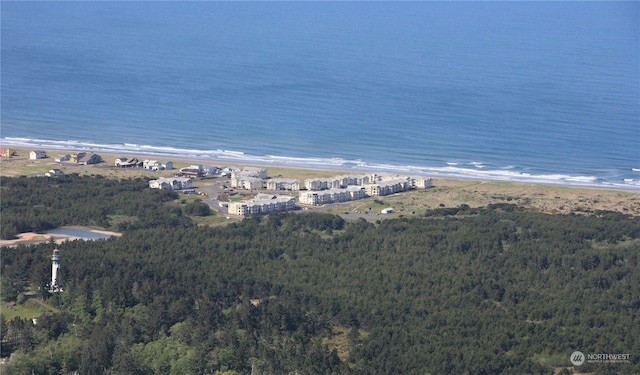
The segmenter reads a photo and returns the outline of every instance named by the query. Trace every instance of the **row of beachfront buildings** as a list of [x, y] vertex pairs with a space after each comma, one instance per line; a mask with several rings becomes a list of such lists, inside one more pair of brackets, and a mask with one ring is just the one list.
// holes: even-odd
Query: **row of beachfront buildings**
[[[321, 178], [305, 179], [303, 191], [300, 180], [290, 179], [268, 178], [266, 169], [249, 167], [241, 169], [232, 169], [230, 175], [230, 184], [232, 188], [249, 190], [288, 191], [298, 193], [297, 199], [294, 195], [258, 194], [253, 199], [227, 203], [228, 211], [230, 215], [247, 216], [265, 214], [272, 212], [292, 210], [298, 208], [297, 203], [304, 205], [314, 206], [356, 200], [373, 196], [384, 196], [412, 189], [424, 189], [432, 186], [432, 180], [423, 176], [386, 175], [372, 174], [340, 175], [329, 178]], [[151, 188], [180, 190], [193, 188], [191, 179], [186, 177], [156, 179], [149, 182]]]
[[[334, 189], [344, 189], [350, 186], [363, 186], [369, 196], [387, 195], [410, 189], [429, 188], [432, 183], [432, 179], [422, 176], [395, 175], [391, 174], [382, 175], [378, 174], [349, 174], [326, 178], [319, 178], [305, 179], [304, 184], [305, 190], [316, 191]], [[242, 188], [248, 190], [259, 190], [263, 189], [277, 191], [281, 190], [296, 191], [302, 190], [302, 184], [297, 179], [268, 178], [266, 170], [262, 168], [245, 168], [241, 169], [234, 169], [231, 173], [230, 183], [233, 188]]]
[[[76, 152], [78, 153], [64, 154], [59, 154], [54, 158], [55, 162], [61, 163], [65, 162], [83, 165], [97, 164], [103, 161], [100, 155], [96, 154], [92, 152]], [[29, 160], [36, 160], [48, 158], [46, 151], [42, 150], [32, 150], [29, 154]], [[1, 155], [10, 157], [14, 155], [14, 151], [10, 149], [0, 149]]]
[[301, 190], [299, 181], [288, 179], [273, 179], [263, 180], [266, 176], [266, 171], [261, 169], [253, 169], [232, 174], [231, 183], [235, 188], [242, 187], [252, 189], [266, 189], [274, 191], [283, 190], [298, 191], [298, 200], [293, 196], [258, 194], [253, 200], [234, 202], [229, 202], [228, 211], [230, 215], [245, 216], [258, 215], [278, 211], [297, 209], [297, 202], [303, 205], [315, 206], [333, 203], [351, 201], [373, 196], [384, 196], [412, 189], [424, 189], [432, 186], [432, 179], [418, 176], [382, 175], [375, 174], [353, 175], [344, 175], [328, 178], [306, 179], [305, 184], [306, 190]]

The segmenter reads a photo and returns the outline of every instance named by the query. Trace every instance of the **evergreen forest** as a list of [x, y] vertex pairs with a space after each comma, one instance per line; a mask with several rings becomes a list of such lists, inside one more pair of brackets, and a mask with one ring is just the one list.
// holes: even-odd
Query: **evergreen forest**
[[[146, 179], [115, 180], [94, 176], [66, 175], [56, 179], [0, 177], [2, 238], [68, 225], [98, 226], [123, 233], [121, 237], [91, 241], [79, 240], [1, 248], [2, 297], [5, 302], [36, 299], [53, 308], [33, 321], [22, 317], [2, 318], [1, 357], [8, 360], [0, 366], [1, 374], [547, 374], [560, 373], [640, 374], [640, 218], [604, 211], [589, 214], [553, 215], [525, 210], [512, 204], [498, 204], [480, 208], [460, 207], [431, 210], [407, 217], [369, 222], [323, 213], [304, 212], [271, 214], [217, 227], [195, 225], [189, 216], [202, 210], [202, 202], [182, 204], [176, 192], [150, 189]], [[578, 367], [571, 365], [570, 354], [578, 350], [584, 353], [629, 354], [631, 359], [622, 363], [586, 362]], [[49, 293], [44, 286], [51, 280], [51, 252], [56, 246], [62, 256], [59, 278], [63, 293]]]

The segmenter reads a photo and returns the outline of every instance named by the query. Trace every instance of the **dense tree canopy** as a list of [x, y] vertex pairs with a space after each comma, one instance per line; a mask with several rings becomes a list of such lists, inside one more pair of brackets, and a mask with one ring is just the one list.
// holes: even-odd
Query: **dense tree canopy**
[[[2, 224], [23, 228], [16, 211], [35, 218], [37, 209], [57, 205], [56, 215], [46, 216], [48, 225], [69, 224], [74, 212], [83, 212], [74, 224], [101, 223], [113, 212], [133, 216], [122, 237], [108, 240], [67, 242], [58, 246], [62, 255], [61, 282], [66, 290], [58, 294], [45, 294], [41, 297], [61, 311], [43, 316], [35, 326], [23, 319], [3, 321], [2, 357], [14, 353], [7, 370], [10, 374], [66, 374], [76, 370], [83, 374], [212, 374], [225, 371], [243, 374], [410, 374], [443, 373], [495, 374], [551, 373], [554, 367], [570, 367], [569, 356], [575, 349], [587, 353], [631, 353], [631, 363], [600, 364], [587, 362], [579, 369], [584, 372], [633, 373], [640, 371], [640, 274], [638, 264], [640, 245], [640, 219], [603, 211], [594, 216], [545, 214], [525, 211], [513, 205], [497, 205], [479, 209], [466, 208], [432, 210], [419, 216], [371, 223], [362, 220], [346, 221], [335, 215], [315, 213], [274, 214], [216, 228], [196, 226], [161, 203], [173, 197], [164, 192], [143, 188], [143, 181], [121, 181], [127, 188], [116, 188], [119, 182], [93, 178], [70, 177], [52, 185], [20, 179], [2, 179], [3, 188], [22, 186], [32, 195], [2, 197]], [[49, 277], [52, 243], [2, 249], [3, 296], [17, 295], [30, 285], [43, 286]], [[85, 199], [69, 191], [91, 187], [93, 208], [70, 202]]]
[[[18, 178], [0, 177], [0, 190], [2, 197], [0, 208], [2, 212], [1, 221], [3, 239], [13, 239], [17, 233], [45, 230], [64, 225], [95, 225], [110, 228], [109, 215], [133, 216], [145, 221], [145, 226], [175, 224], [180, 224], [180, 219], [167, 210], [159, 210], [163, 203], [177, 198], [177, 192], [166, 190], [153, 190], [148, 188], [148, 181], [144, 179], [115, 180], [98, 177], [93, 178], [81, 177], [75, 173], [54, 178]], [[114, 229], [127, 229], [125, 224], [123, 227]]]

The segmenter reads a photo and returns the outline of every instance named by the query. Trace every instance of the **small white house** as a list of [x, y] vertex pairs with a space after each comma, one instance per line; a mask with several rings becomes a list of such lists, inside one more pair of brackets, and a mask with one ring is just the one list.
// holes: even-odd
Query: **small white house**
[[30, 159], [33, 160], [42, 159], [47, 157], [46, 152], [42, 150], [34, 150], [30, 152]]
[[71, 155], [69, 154], [59, 154], [55, 159], [56, 162], [63, 162], [70, 161]]
[[55, 177], [60, 176], [64, 174], [62, 170], [58, 169], [53, 169], [46, 173], [45, 172], [45, 176], [48, 177]]
[[145, 169], [149, 169], [151, 170], [154, 166], [158, 166], [160, 165], [157, 160], [144, 160], [143, 163], [143, 168]]

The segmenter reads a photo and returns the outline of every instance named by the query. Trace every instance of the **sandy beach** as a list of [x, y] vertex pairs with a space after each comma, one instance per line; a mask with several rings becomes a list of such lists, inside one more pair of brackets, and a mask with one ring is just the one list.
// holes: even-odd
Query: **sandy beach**
[[[632, 190], [583, 187], [537, 184], [503, 181], [488, 181], [454, 178], [433, 178], [433, 187], [425, 190], [415, 190], [383, 197], [377, 197], [387, 205], [396, 207], [398, 212], [416, 212], [439, 207], [455, 207], [464, 204], [474, 207], [479, 207], [494, 203], [511, 203], [535, 210], [548, 213], [576, 213], [589, 214], [602, 210], [609, 210], [635, 216], [640, 215], [640, 191]], [[140, 168], [116, 168], [114, 164], [116, 157], [136, 157], [140, 160], [155, 159], [161, 162], [170, 161], [166, 157], [150, 155], [117, 154], [97, 152], [105, 162], [84, 166], [64, 162], [60, 163], [54, 160], [58, 154], [71, 152], [67, 150], [46, 150], [47, 158], [35, 160], [29, 160], [29, 149], [15, 149], [15, 156], [0, 158], [0, 172], [1, 176], [42, 176], [51, 169], [61, 169], [65, 174], [98, 175], [115, 179], [142, 177], [148, 178], [169, 177], [175, 174], [176, 170], [154, 172]], [[355, 172], [346, 170], [330, 169], [298, 168], [286, 166], [260, 165], [266, 169], [269, 177], [297, 179], [301, 181], [314, 177], [326, 177]], [[212, 165], [212, 161], [187, 158], [175, 158], [170, 159], [176, 169], [194, 164]], [[350, 202], [347, 209], [366, 205], [373, 197], [364, 200]], [[213, 183], [216, 179], [196, 181], [197, 188]], [[250, 164], [230, 164], [237, 167], [247, 166]], [[229, 165], [216, 165], [222, 168]]]

